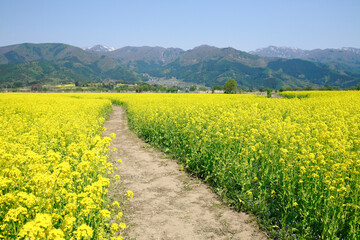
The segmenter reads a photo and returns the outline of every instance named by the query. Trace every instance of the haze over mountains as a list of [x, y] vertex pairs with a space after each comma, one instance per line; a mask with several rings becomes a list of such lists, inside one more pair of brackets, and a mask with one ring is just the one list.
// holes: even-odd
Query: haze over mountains
[[249, 52], [249, 53], [264, 57], [273, 57], [293, 59], [297, 58], [317, 62], [329, 64], [332, 64], [338, 68], [345, 70], [355, 71], [360, 73], [360, 49], [357, 48], [345, 47], [338, 49], [325, 49], [303, 50], [298, 48], [270, 46], [266, 48], [261, 48], [254, 51]]
[[207, 86], [222, 85], [230, 78], [234, 78], [242, 88], [272, 88], [313, 86], [317, 87], [329, 85], [345, 88], [356, 86], [360, 81], [360, 50], [353, 48], [314, 50], [310, 51], [292, 48], [279, 48], [273, 46], [248, 53], [231, 48], [220, 48], [204, 45], [185, 51], [179, 48], [147, 47], [127, 47], [116, 49], [99, 45], [84, 49], [64, 44], [31, 44], [27, 43], [3, 47], [0, 48], [0, 85], [28, 85], [34, 83], [59, 83], [81, 81], [115, 81], [138, 82], [144, 81], [148, 78], [174, 78], [188, 83], [203, 84]]

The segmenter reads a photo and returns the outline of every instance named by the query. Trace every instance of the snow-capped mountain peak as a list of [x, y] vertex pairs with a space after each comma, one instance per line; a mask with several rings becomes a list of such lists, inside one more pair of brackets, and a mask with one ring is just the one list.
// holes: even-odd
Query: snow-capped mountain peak
[[99, 45], [97, 45], [90, 47], [85, 47], [84, 50], [91, 52], [98, 52], [96, 53], [107, 52], [114, 51], [115, 49], [114, 47], [110, 47], [98, 44]]
[[[264, 57], [273, 57], [290, 58], [288, 59], [295, 58], [300, 58], [313, 60], [317, 58], [315, 56], [321, 53], [323, 55], [332, 55], [340, 53], [338, 52], [343, 52], [343, 54], [353, 54], [360, 55], [360, 48], [345, 47], [337, 49], [330, 48], [326, 49], [322, 49], [306, 50], [301, 49], [292, 47], [282, 47], [271, 46], [264, 48], [260, 48], [250, 52], [249, 53]], [[335, 58], [334, 61], [336, 60]]]
[[360, 54], [360, 49], [358, 48], [346, 47], [344, 47], [339, 50], [351, 52], [356, 54]]
[[273, 57], [292, 58], [303, 57], [307, 55], [308, 51], [293, 47], [282, 47], [270, 46], [266, 48], [261, 48], [257, 49], [248, 53], [258, 55], [260, 56], [271, 57]]

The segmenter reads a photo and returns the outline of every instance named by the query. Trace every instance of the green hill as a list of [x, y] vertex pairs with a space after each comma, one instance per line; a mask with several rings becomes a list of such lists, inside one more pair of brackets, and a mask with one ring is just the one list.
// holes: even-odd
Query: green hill
[[165, 77], [175, 77], [187, 82], [201, 83], [208, 86], [223, 85], [228, 78], [234, 78], [241, 88], [270, 88], [293, 87], [316, 86], [316, 87], [330, 85], [344, 87], [356, 86], [360, 81], [360, 75], [352, 73], [348, 73], [335, 69], [328, 65], [302, 60], [264, 58], [246, 53], [232, 48], [218, 48], [206, 46], [202, 46], [186, 52], [173, 62], [162, 67], [162, 72]]
[[97, 81], [102, 81], [106, 79], [121, 80], [132, 82], [138, 81], [141, 79], [138, 74], [126, 68], [110, 57], [102, 56], [87, 52], [79, 48], [64, 44], [53, 43], [39, 44], [32, 44], [27, 43], [23, 44], [15, 45], [0, 48], [0, 85], [5, 86], [11, 86], [16, 83], [18, 85], [27, 85], [33, 83], [54, 83], [84, 81], [92, 82]]

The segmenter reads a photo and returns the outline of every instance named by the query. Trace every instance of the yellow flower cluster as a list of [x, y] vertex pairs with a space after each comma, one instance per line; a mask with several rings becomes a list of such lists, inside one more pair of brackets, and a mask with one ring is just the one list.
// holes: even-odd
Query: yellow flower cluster
[[[119, 204], [108, 206], [107, 190], [110, 182], [107, 172], [112, 172], [112, 165], [107, 161], [111, 139], [107, 137], [101, 137], [105, 129], [101, 126], [112, 109], [111, 100], [85, 98], [64, 94], [0, 94], [0, 239], [106, 239], [114, 238], [119, 233], [111, 233], [113, 229], [110, 225], [110, 221], [121, 213]], [[120, 224], [122, 219], [117, 217], [116, 221]]]
[[274, 233], [283, 236], [297, 236], [297, 238], [352, 239], [360, 239], [360, 92], [318, 92], [284, 93], [293, 99], [268, 99], [264, 97], [251, 95], [169, 94], [139, 94], [107, 95], [113, 102], [127, 107], [130, 126], [143, 138], [155, 145], [161, 146], [166, 152], [171, 152], [183, 161], [182, 167], [195, 173], [211, 184], [215, 190], [236, 207], [254, 212], [270, 227], [275, 226], [281, 230]]
[[[121, 239], [117, 232], [126, 227], [122, 220], [121, 205], [117, 202], [109, 203], [106, 194], [110, 182], [107, 175], [112, 172], [113, 165], [107, 162], [111, 138], [101, 137], [103, 130], [102, 123], [111, 110], [111, 103], [127, 107], [130, 126], [139, 136], [173, 154], [182, 162], [180, 170], [191, 171], [211, 184], [214, 190], [237, 208], [251, 211], [259, 217], [274, 237], [308, 239], [360, 239], [360, 92], [318, 92], [282, 93], [287, 99], [269, 99], [262, 96], [247, 95], [178, 94], [0, 94], [0, 238], [13, 239], [116, 239]], [[124, 194], [126, 199], [132, 199], [133, 193], [129, 191]]]

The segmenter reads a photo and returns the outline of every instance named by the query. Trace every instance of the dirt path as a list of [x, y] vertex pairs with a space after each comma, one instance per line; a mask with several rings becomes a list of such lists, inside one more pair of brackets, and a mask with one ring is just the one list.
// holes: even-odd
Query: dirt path
[[[115, 174], [119, 174], [126, 189], [134, 191], [134, 197], [129, 204], [126, 211], [126, 222], [128, 226], [127, 234], [129, 239], [146, 240], [159, 239], [170, 240], [225, 239], [266, 239], [253, 222], [251, 217], [244, 213], [239, 213], [223, 205], [218, 198], [207, 185], [179, 170], [179, 166], [175, 160], [167, 159], [165, 155], [150, 147], [129, 130], [125, 113], [122, 108], [114, 106], [114, 110], [110, 118], [106, 123], [107, 135], [113, 132], [117, 137], [113, 142], [112, 147], [119, 149], [111, 155], [114, 162], [120, 157], [123, 162]], [[110, 191], [110, 196], [115, 197], [119, 189], [115, 188]]]

